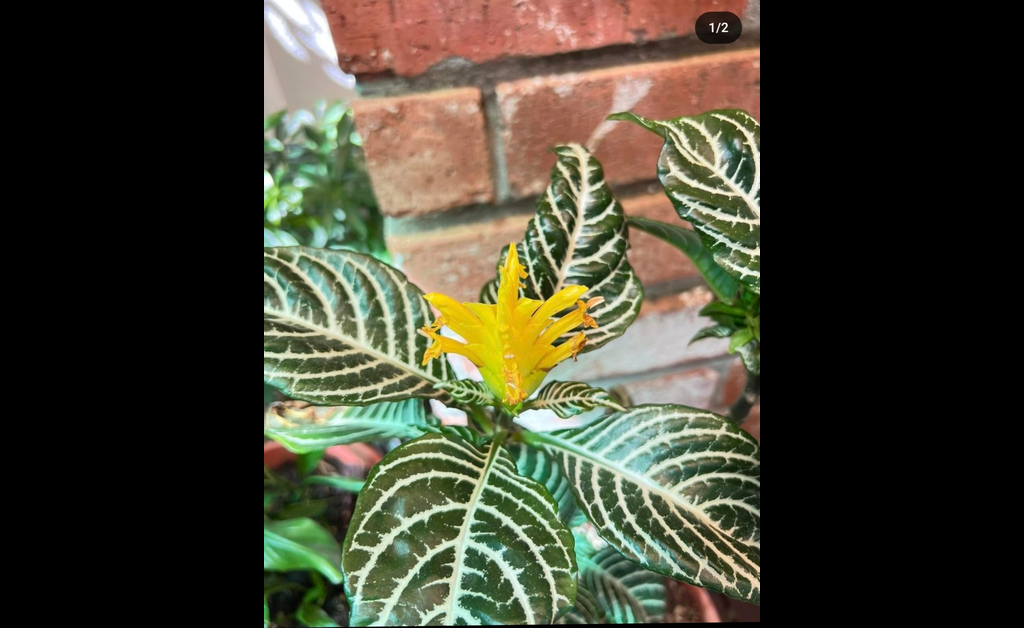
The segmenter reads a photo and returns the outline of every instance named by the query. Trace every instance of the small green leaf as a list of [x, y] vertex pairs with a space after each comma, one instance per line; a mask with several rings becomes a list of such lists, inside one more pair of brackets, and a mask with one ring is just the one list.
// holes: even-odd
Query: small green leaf
[[318, 449], [311, 451], [298, 454], [296, 462], [296, 467], [301, 476], [307, 476], [313, 472], [324, 455], [326, 449]]
[[691, 230], [678, 225], [674, 225], [638, 217], [627, 219], [629, 225], [667, 242], [688, 256], [701, 274], [710, 289], [721, 301], [732, 302], [740, 283], [716, 263], [712, 254], [704, 247], [698, 234]]
[[319, 606], [315, 604], [307, 602], [303, 602], [299, 607], [295, 616], [297, 622], [302, 626], [313, 628], [325, 627], [328, 628], [336, 628], [340, 625], [335, 623], [331, 617]]
[[345, 491], [358, 494], [364, 485], [366, 481], [355, 479], [331, 475], [333, 476], [310, 476], [304, 481], [308, 484], [317, 484], [330, 486]]
[[731, 336], [735, 330], [734, 328], [726, 325], [716, 325], [714, 326], [706, 327], [698, 331], [689, 342], [689, 345], [699, 340], [707, 338], [725, 338]]
[[471, 380], [447, 380], [434, 385], [434, 389], [447, 391], [454, 400], [460, 404], [482, 406], [498, 406], [502, 404], [496, 399], [484, 383]]
[[553, 381], [544, 386], [538, 393], [536, 397], [526, 402], [524, 409], [529, 410], [551, 410], [561, 418], [568, 418], [601, 407], [610, 408], [614, 410], [624, 410], [606, 391], [578, 382], [563, 382]]
[[335, 584], [340, 584], [344, 578], [340, 570], [341, 556], [341, 549], [330, 533], [314, 521], [306, 518], [294, 519], [274, 522], [264, 518], [264, 570], [269, 571], [278, 571], [313, 570], [322, 574]]
[[755, 341], [740, 346], [737, 351], [741, 358], [747, 371], [756, 375], [760, 375], [760, 345], [759, 341]]
[[738, 348], [753, 340], [753, 333], [748, 327], [737, 331], [731, 336], [729, 347], [729, 353], [735, 353]]
[[265, 133], [276, 127], [281, 121], [286, 114], [286, 109], [281, 110], [273, 113], [265, 117]]

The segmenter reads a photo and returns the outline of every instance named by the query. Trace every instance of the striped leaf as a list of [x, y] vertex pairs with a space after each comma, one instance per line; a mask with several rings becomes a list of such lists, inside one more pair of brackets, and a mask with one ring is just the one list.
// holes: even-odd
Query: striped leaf
[[682, 218], [692, 223], [720, 266], [759, 293], [760, 247], [760, 126], [752, 117], [740, 110], [717, 110], [694, 116], [662, 121], [650, 120], [627, 112], [614, 114], [609, 119], [632, 121], [666, 138], [658, 164], [658, 175], [668, 195]]
[[551, 623], [569, 609], [576, 597], [576, 571], [572, 535], [557, 517], [555, 502], [540, 483], [517, 474], [515, 462], [506, 450], [495, 444], [476, 446], [449, 433], [424, 435], [393, 450], [371, 472], [357, 503], [344, 544], [342, 564], [346, 577], [345, 588], [352, 610], [351, 625], [500, 624]]
[[693, 231], [681, 226], [633, 216], [627, 220], [628, 225], [658, 238], [670, 244], [685, 254], [699, 271], [710, 289], [721, 301], [733, 302], [739, 285], [737, 281], [715, 262], [713, 255], [704, 246], [699, 235]]
[[528, 477], [542, 484], [554, 499], [557, 505], [559, 519], [567, 526], [571, 526], [574, 519], [579, 513], [575, 498], [568, 481], [562, 474], [556, 461], [542, 450], [523, 444], [514, 444], [507, 447], [515, 460], [518, 473], [524, 477]]
[[595, 602], [601, 615], [605, 617], [607, 623], [626, 624], [660, 622], [665, 610], [666, 591], [663, 577], [627, 559], [616, 550], [602, 541], [597, 549], [590, 543], [582, 529], [574, 528], [577, 561], [580, 574], [578, 584], [579, 592], [586, 591]]
[[290, 451], [301, 454], [321, 450], [334, 445], [385, 440], [392, 438], [411, 438], [420, 436], [440, 423], [427, 414], [423, 400], [411, 399], [398, 402], [385, 402], [363, 407], [316, 407], [294, 402], [273, 403], [266, 414], [264, 434], [280, 443]]
[[578, 582], [576, 605], [561, 619], [556, 623], [571, 625], [591, 625], [608, 623], [604, 612], [594, 595], [587, 587], [582, 580]]
[[[537, 203], [537, 212], [528, 224], [524, 241], [517, 246], [520, 259], [526, 267], [529, 276], [524, 280], [523, 296], [536, 299], [548, 299], [565, 286], [584, 285], [590, 288], [583, 298], [603, 297], [605, 302], [588, 311], [599, 325], [597, 329], [585, 329], [588, 341], [583, 351], [591, 351], [621, 335], [638, 314], [644, 291], [625, 255], [628, 245], [625, 219], [622, 208], [605, 182], [601, 165], [586, 149], [576, 143], [553, 148], [558, 160], [552, 171], [552, 182]], [[493, 303], [495, 291], [489, 284], [484, 287], [481, 298]], [[564, 334], [563, 339], [571, 338], [578, 330]], [[498, 267], [505, 261], [503, 250]]]
[[433, 390], [433, 384], [448, 377], [446, 360], [433, 360], [426, 367], [420, 364], [430, 341], [415, 331], [433, 319], [421, 292], [396, 270], [368, 256], [347, 251], [332, 251], [302, 247], [264, 249], [264, 380], [293, 397], [321, 405], [359, 405], [417, 397], [445, 397], [444, 392]]
[[547, 384], [538, 392], [536, 397], [527, 402], [523, 409], [540, 410], [551, 410], [561, 418], [568, 418], [599, 407], [607, 407], [616, 410], [624, 410], [613, 398], [609, 393], [601, 389], [593, 388], [586, 384], [575, 382], [559, 382], [555, 381]]
[[759, 448], [755, 440], [723, 417], [707, 412], [671, 405], [646, 405], [615, 413], [579, 429], [529, 434], [530, 440], [540, 444], [557, 459], [587, 517], [605, 540], [628, 558], [654, 571], [754, 603], [760, 604], [759, 562], [760, 530]]
[[457, 402], [461, 404], [484, 406], [496, 406], [500, 404], [489, 390], [484, 383], [465, 379], [463, 380], [446, 380], [435, 385], [436, 389], [445, 391]]

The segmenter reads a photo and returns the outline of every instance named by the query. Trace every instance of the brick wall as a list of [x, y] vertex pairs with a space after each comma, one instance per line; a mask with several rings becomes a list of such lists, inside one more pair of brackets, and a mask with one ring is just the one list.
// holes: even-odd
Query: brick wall
[[[680, 222], [655, 177], [661, 139], [629, 123], [604, 121], [608, 114], [626, 109], [654, 119], [696, 114], [715, 108], [742, 108], [760, 121], [759, 1], [738, 0], [322, 0], [343, 70], [357, 75], [361, 97], [354, 104], [371, 180], [382, 210], [388, 217], [389, 245], [406, 272], [425, 290], [437, 290], [465, 300], [476, 300], [482, 284], [493, 277], [496, 252], [522, 237], [537, 195], [547, 186], [554, 159], [549, 146], [576, 141], [589, 147], [603, 164], [607, 179], [629, 215]], [[724, 410], [742, 387], [742, 373], [722, 340], [686, 345], [693, 332], [710, 323], [696, 313], [710, 298], [693, 266], [677, 251], [643, 233], [632, 233], [629, 258], [649, 295], [637, 320], [622, 338], [553, 371], [553, 377], [605, 385], [624, 384], [638, 403], [663, 401]], [[730, 11], [743, 17], [744, 32], [735, 44], [714, 46], [701, 43], [693, 34], [694, 19], [705, 11]], [[759, 439], [759, 405], [748, 424]]]

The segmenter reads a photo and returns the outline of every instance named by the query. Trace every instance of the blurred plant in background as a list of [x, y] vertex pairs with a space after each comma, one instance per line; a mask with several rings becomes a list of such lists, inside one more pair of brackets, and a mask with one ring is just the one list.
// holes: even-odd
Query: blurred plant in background
[[280, 111], [265, 118], [264, 158], [264, 246], [302, 245], [330, 249], [345, 249], [369, 254], [383, 261], [391, 261], [384, 242], [383, 223], [366, 172], [360, 137], [355, 133], [353, 111], [340, 101], [328, 105], [321, 100], [312, 111], [297, 110], [290, 114]]

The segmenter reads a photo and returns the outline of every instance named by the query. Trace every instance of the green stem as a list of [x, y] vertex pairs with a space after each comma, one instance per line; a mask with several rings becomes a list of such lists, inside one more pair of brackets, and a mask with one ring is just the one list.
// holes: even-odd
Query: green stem
[[491, 420], [486, 415], [486, 414], [481, 407], [471, 405], [467, 407], [467, 414], [472, 422], [478, 427], [483, 434], [490, 435], [494, 433], [495, 427]]
[[728, 416], [736, 425], [740, 424], [748, 415], [752, 407], [757, 401], [759, 397], [760, 385], [760, 376], [746, 371], [747, 378], [744, 390], [739, 397], [729, 409]]

